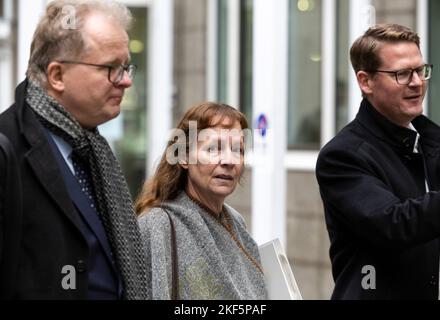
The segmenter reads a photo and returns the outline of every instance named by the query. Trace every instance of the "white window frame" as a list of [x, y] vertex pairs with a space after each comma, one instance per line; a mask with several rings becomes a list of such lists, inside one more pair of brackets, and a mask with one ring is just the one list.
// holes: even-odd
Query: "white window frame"
[[8, 41], [11, 37], [12, 32], [13, 10], [13, 0], [5, 0], [3, 4], [3, 9], [4, 15], [0, 19], [0, 40], [6, 41], [6, 47], [0, 49], [2, 52], [0, 58], [0, 112], [1, 112], [8, 108], [12, 104], [13, 100], [13, 93], [14, 87], [12, 82], [13, 76], [13, 49], [11, 45]]
[[288, 77], [288, 23], [288, 0], [269, 1], [265, 0], [254, 0], [254, 19], [253, 34], [255, 35], [253, 45], [254, 54], [253, 77], [253, 113], [256, 119], [260, 115], [265, 115], [268, 122], [268, 132], [264, 136], [254, 131], [254, 158], [252, 174], [252, 233], [257, 243], [262, 244], [278, 237], [285, 247], [287, 242], [286, 225], [286, 183], [287, 169], [281, 164], [285, 159], [287, 144], [287, 135]]
[[[240, 0], [228, 0], [227, 5], [228, 15], [228, 19], [227, 23], [228, 27], [227, 40], [228, 54], [227, 79], [227, 94], [226, 103], [234, 107], [239, 107], [240, 99], [240, 36], [240, 27], [241, 23], [240, 10]], [[208, 20], [207, 21], [207, 74], [207, 99], [214, 101], [218, 100], [218, 0], [208, 0], [207, 11]]]
[[[331, 140], [335, 136], [336, 106], [336, 86], [335, 82], [336, 76], [336, 45], [337, 41], [336, 36], [336, 0], [322, 0], [322, 24], [321, 31], [322, 35], [321, 40], [322, 53], [321, 80], [321, 137], [320, 141], [321, 147]], [[286, 168], [291, 171], [314, 172], [319, 151], [288, 150], [286, 155], [285, 164]]]
[[421, 40], [421, 51], [424, 58], [429, 60], [429, 14], [428, 9], [429, 11], [429, 0], [417, 0], [417, 32], [419, 33]]
[[207, 89], [207, 100], [213, 101], [217, 100], [217, 67], [218, 53], [217, 55], [218, 45], [217, 37], [218, 31], [218, 19], [217, 4], [217, 0], [207, 0], [207, 10], [206, 47], [206, 71], [206, 77], [207, 81], [206, 85]]
[[147, 126], [149, 142], [146, 163], [147, 178], [153, 175], [165, 148], [172, 126], [174, 83], [173, 71], [174, 63], [174, 0], [149, 0], [142, 3], [149, 8], [149, 42], [148, 46], [149, 54], [147, 83], [149, 87], [148, 93], [147, 110]]
[[[424, 56], [425, 61], [430, 62], [429, 49], [429, 11], [428, 13], [429, 7], [429, 0], [417, 0], [417, 31], [420, 36], [421, 44], [421, 51], [423, 58]], [[429, 114], [429, 99], [425, 97], [424, 104], [424, 114], [427, 115]]]

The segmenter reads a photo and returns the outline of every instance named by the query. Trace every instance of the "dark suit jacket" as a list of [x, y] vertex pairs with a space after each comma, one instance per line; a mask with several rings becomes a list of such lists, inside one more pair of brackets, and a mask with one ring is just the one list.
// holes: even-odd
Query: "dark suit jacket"
[[20, 180], [17, 161], [12, 147], [8, 139], [0, 133], [0, 299], [11, 299], [17, 279], [18, 259], [18, 254], [21, 242], [21, 212], [22, 205]]
[[[420, 142], [422, 154], [413, 153], [417, 133], [411, 130], [394, 125], [375, 110], [368, 101], [364, 100], [356, 119], [344, 129], [321, 151], [317, 164], [316, 172], [325, 209], [325, 216], [331, 243], [330, 253], [335, 284], [333, 299], [438, 299], [440, 213], [440, 128], [422, 115], [413, 121], [413, 125], [421, 135]], [[374, 267], [375, 273], [375, 289], [361, 284], [373, 275], [368, 266]], [[425, 185], [425, 172], [431, 192], [427, 193]], [[371, 286], [374, 282], [367, 281]]]
[[[9, 138], [17, 159], [22, 185], [17, 196], [21, 196], [23, 205], [21, 227], [16, 229], [22, 233], [16, 281], [14, 279], [12, 297], [19, 299], [86, 299], [88, 287], [89, 246], [81, 230], [84, 224], [69, 194], [64, 180], [45, 131], [33, 112], [25, 101], [26, 86], [28, 82], [23, 82], [16, 90], [16, 103], [0, 116], [0, 131]], [[73, 266], [76, 270], [76, 290], [66, 290], [62, 286], [62, 281], [66, 274], [62, 273], [64, 266]], [[4, 187], [9, 188], [9, 184]]]

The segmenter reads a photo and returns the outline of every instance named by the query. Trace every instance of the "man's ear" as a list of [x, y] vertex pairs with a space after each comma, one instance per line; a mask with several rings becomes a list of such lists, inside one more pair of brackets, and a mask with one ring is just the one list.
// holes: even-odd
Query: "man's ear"
[[63, 75], [64, 69], [62, 64], [58, 62], [51, 62], [48, 67], [47, 70], [47, 83], [49, 87], [50, 88], [55, 91], [59, 93], [63, 92], [65, 88], [65, 85], [63, 79]]
[[370, 74], [364, 71], [360, 71], [356, 74], [358, 83], [363, 94], [364, 95], [368, 95], [372, 93], [373, 92], [372, 83], [372, 79]]

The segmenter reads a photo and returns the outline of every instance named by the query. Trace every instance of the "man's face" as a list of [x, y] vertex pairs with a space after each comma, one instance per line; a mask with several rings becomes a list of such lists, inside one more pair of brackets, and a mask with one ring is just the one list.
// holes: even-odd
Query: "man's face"
[[[396, 80], [395, 74], [377, 72], [369, 74], [364, 82], [360, 80], [361, 86], [367, 98], [374, 107], [382, 114], [391, 121], [398, 125], [406, 127], [412, 120], [423, 113], [423, 102], [427, 87], [427, 82], [420, 79], [417, 73], [414, 72], [410, 83], [407, 85], [398, 84]], [[416, 44], [409, 42], [401, 42], [397, 43], [384, 43], [379, 51], [379, 56], [382, 63], [378, 69], [388, 71], [398, 71], [404, 69], [415, 69], [425, 64], [419, 49]], [[358, 72], [358, 80], [360, 77]]]
[[[61, 96], [61, 101], [64, 106], [76, 119], [82, 126], [89, 129], [94, 128], [118, 116], [120, 112], [120, 106], [124, 94], [124, 90], [133, 84], [126, 72], [122, 81], [114, 86], [108, 79], [108, 68], [104, 68], [89, 66], [78, 64], [63, 64], [64, 71], [63, 78], [65, 88]], [[86, 45], [86, 51], [83, 57], [77, 60], [82, 62], [95, 64], [116, 65], [127, 64], [130, 58], [128, 47], [128, 36], [124, 29], [117, 23], [99, 14], [92, 14], [86, 21], [84, 29], [84, 34]]]

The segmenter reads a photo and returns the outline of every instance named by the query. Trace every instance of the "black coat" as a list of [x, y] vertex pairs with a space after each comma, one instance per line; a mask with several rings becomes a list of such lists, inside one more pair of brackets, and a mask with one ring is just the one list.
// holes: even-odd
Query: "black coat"
[[21, 207], [22, 205], [20, 180], [17, 161], [12, 147], [8, 139], [0, 133], [0, 299], [12, 299], [15, 285], [17, 280], [18, 258], [18, 254], [21, 242]]
[[[30, 108], [25, 101], [26, 83], [22, 83], [16, 90], [16, 103], [0, 116], [0, 132], [7, 136], [15, 152], [21, 177], [21, 187], [12, 196], [16, 199], [22, 199], [22, 209], [12, 213], [21, 216], [22, 224], [16, 224], [10, 232], [14, 234], [21, 234], [21, 238], [18, 261], [17, 265], [11, 265], [14, 261], [6, 261], [7, 269], [16, 268], [17, 272], [16, 278], [9, 277], [0, 285], [14, 289], [6, 296], [19, 299], [85, 299], [87, 292], [87, 276], [86, 267], [88, 262], [89, 252], [88, 245], [80, 230], [80, 218], [69, 196], [63, 179], [42, 126]], [[63, 266], [72, 266], [76, 268], [76, 290], [64, 290], [62, 286], [62, 279], [67, 275], [62, 273]], [[1, 181], [3, 191], [13, 187], [13, 180]], [[4, 243], [4, 248], [12, 248], [17, 243]], [[8, 205], [4, 210], [13, 212]]]
[[[332, 299], [438, 299], [440, 216], [440, 180], [440, 128], [424, 116], [417, 117], [412, 123], [420, 135], [421, 154], [413, 153], [417, 134], [413, 131], [393, 124], [374, 109], [368, 101], [364, 100], [356, 119], [340, 132], [320, 153], [317, 164], [316, 173], [325, 209], [326, 222], [331, 242], [330, 255], [335, 285]], [[371, 269], [364, 269], [367, 265], [375, 268], [376, 289], [365, 290], [362, 281], [372, 276]], [[425, 170], [431, 192], [427, 193], [425, 183]]]

